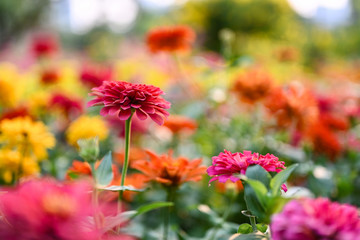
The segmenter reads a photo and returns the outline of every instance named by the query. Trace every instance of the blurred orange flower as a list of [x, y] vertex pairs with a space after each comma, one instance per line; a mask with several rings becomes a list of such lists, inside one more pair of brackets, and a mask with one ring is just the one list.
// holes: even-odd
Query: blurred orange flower
[[336, 157], [338, 157], [342, 150], [342, 147], [339, 140], [334, 132], [320, 121], [318, 121], [310, 126], [307, 131], [308, 134], [307, 134], [313, 146], [313, 150], [315, 153], [322, 154], [326, 155], [331, 160], [335, 160]]
[[252, 104], [265, 98], [269, 95], [272, 89], [273, 84], [273, 80], [268, 74], [257, 69], [253, 69], [249, 71], [242, 74], [238, 75], [234, 82], [233, 91], [238, 95], [239, 99], [245, 102]]
[[148, 33], [146, 41], [149, 49], [152, 53], [165, 52], [173, 52], [186, 51], [190, 49], [191, 45], [194, 41], [196, 36], [194, 31], [190, 28], [186, 26], [175, 26], [173, 27], [161, 27], [153, 29]]
[[236, 181], [235, 183], [231, 181], [226, 181], [228, 182], [224, 183], [218, 181], [215, 183], [215, 187], [217, 191], [221, 193], [225, 193], [229, 188], [229, 190], [232, 189], [236, 191], [236, 192], [240, 192], [243, 191], [244, 188], [242, 182], [240, 181]]
[[202, 159], [196, 159], [191, 161], [184, 157], [179, 157], [175, 160], [172, 156], [172, 152], [171, 149], [167, 155], [157, 155], [149, 151], [146, 151], [150, 158], [150, 161], [144, 160], [140, 160], [135, 162], [132, 167], [140, 171], [147, 177], [146, 181], [155, 181], [167, 186], [177, 187], [186, 182], [193, 181], [197, 181], [201, 180], [202, 176], [206, 170], [206, 166], [200, 166]]
[[276, 117], [278, 125], [281, 127], [286, 127], [292, 124], [295, 124], [296, 128], [300, 130], [303, 130], [305, 126], [310, 125], [317, 119], [319, 113], [318, 108], [317, 102], [315, 98], [312, 93], [303, 86], [299, 84], [294, 83], [285, 88], [277, 88], [273, 90], [266, 101], [265, 105], [268, 109], [270, 113]]
[[172, 132], [175, 134], [176, 134], [182, 131], [194, 131], [197, 127], [197, 122], [187, 117], [178, 115], [170, 115], [167, 120], [166, 119], [163, 126], [167, 127]]

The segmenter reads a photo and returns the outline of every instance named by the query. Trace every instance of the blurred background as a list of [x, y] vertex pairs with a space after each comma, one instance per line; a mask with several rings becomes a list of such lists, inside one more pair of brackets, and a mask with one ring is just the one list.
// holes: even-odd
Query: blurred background
[[[357, 58], [360, 53], [360, 30], [358, 26], [360, 19], [360, 2], [356, 0], [231, 0], [224, 1], [218, 0], [85, 0], [32, 0], [16, 2], [9, 0], [2, 0], [0, 4], [0, 41], [1, 53], [0, 60], [11, 60], [21, 62], [26, 65], [26, 60], [21, 52], [26, 51], [26, 44], [36, 33], [43, 32], [51, 33], [59, 39], [65, 55], [74, 50], [81, 51], [96, 60], [100, 61], [116, 55], [123, 41], [140, 41], [144, 39], [144, 34], [152, 27], [162, 25], [186, 24], [195, 29], [199, 35], [197, 41], [198, 49], [222, 52], [222, 40], [221, 30], [228, 29], [233, 36], [231, 40], [233, 48], [231, 52], [232, 57], [237, 57], [245, 54], [252, 49], [253, 45], [260, 47], [276, 44], [296, 47], [299, 51], [303, 64], [312, 70], [322, 61], [334, 58]], [[5, 54], [16, 49], [19, 53], [15, 55]]]

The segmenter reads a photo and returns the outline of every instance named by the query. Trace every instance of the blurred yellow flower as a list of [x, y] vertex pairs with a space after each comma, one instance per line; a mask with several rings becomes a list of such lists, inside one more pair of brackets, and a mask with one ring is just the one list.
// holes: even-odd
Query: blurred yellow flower
[[47, 149], [51, 148], [55, 146], [55, 139], [53, 135], [49, 132], [47, 128], [42, 122], [38, 121], [34, 121], [29, 117], [18, 117], [13, 119], [7, 119], [3, 120], [0, 124], [0, 142], [4, 148], [16, 150], [22, 153], [22, 157], [33, 157], [40, 160], [47, 158]]
[[37, 91], [33, 94], [32, 94], [28, 100], [28, 103], [31, 114], [38, 116], [42, 114], [46, 114], [46, 110], [49, 104], [50, 96], [51, 95], [47, 92], [43, 91]]
[[0, 181], [4, 181], [6, 183], [11, 183], [14, 177], [17, 178], [34, 175], [40, 171], [39, 167], [35, 159], [31, 157], [22, 156], [20, 152], [15, 150], [7, 149], [0, 149]]
[[18, 82], [19, 78], [16, 69], [17, 68], [12, 65], [7, 63], [2, 63], [0, 66], [0, 106], [5, 107], [11, 107], [15, 106], [18, 101], [20, 97], [19, 90], [20, 90]]
[[99, 140], [101, 140], [105, 139], [108, 135], [109, 130], [108, 129], [104, 120], [97, 116], [93, 117], [83, 115], [74, 121], [73, 121], [67, 130], [66, 133], [67, 140], [70, 145], [77, 146], [77, 141], [80, 139], [87, 139], [92, 138], [98, 136]]

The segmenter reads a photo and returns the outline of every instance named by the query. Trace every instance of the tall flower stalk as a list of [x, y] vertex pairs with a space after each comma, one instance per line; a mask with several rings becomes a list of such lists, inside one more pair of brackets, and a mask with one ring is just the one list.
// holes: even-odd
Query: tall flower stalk
[[[132, 114], [130, 115], [129, 119], [126, 120], [125, 125], [125, 144], [124, 161], [122, 170], [121, 181], [121, 187], [123, 187], [125, 183], [126, 176], [129, 163], [130, 144], [131, 136], [131, 122], [134, 112], [134, 110], [132, 110]], [[123, 198], [123, 190], [119, 191], [119, 198], [118, 196], [119, 204], [119, 211], [121, 211], [121, 201]]]

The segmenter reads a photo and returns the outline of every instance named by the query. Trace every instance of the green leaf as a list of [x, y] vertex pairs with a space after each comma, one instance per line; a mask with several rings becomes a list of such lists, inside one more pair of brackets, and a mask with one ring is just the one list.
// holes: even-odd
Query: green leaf
[[261, 223], [257, 224], [256, 225], [257, 228], [260, 232], [265, 233], [268, 227], [268, 225]]
[[160, 208], [165, 207], [170, 207], [174, 205], [174, 203], [172, 202], [155, 202], [145, 205], [142, 206], [138, 208], [136, 214], [131, 217], [132, 218], [137, 217], [135, 216], [141, 215], [149, 211]]
[[271, 176], [264, 168], [259, 165], [254, 165], [249, 167], [248, 167], [246, 171], [246, 176], [247, 178], [260, 181], [264, 185], [268, 188], [270, 187], [270, 184]]
[[276, 176], [271, 180], [270, 185], [272, 192], [272, 193], [274, 196], [279, 194], [280, 192], [281, 185], [286, 182], [286, 181], [298, 165], [299, 164], [294, 164], [289, 167], [276, 174]]
[[130, 185], [128, 186], [119, 186], [113, 185], [111, 186], [105, 187], [101, 187], [98, 189], [113, 191], [125, 191], [142, 192], [146, 190], [144, 189], [138, 189]]
[[237, 233], [246, 234], [251, 233], [253, 230], [251, 225], [247, 223], [243, 223], [245, 224], [241, 224], [238, 229]]
[[96, 175], [96, 181], [98, 185], [102, 186], [106, 186], [111, 182], [113, 178], [112, 163], [112, 155], [110, 150], [109, 153], [104, 157], [99, 166], [95, 171], [96, 172], [95, 177]]
[[[247, 208], [251, 213], [253, 215], [257, 217], [262, 221], [265, 219], [266, 219], [265, 208], [264, 204], [259, 200], [253, 188], [252, 188], [248, 182], [244, 185], [244, 196]], [[256, 180], [251, 180], [254, 181]]]
[[261, 202], [264, 203], [265, 198], [267, 194], [267, 189], [263, 183], [259, 181], [250, 179], [247, 179], [246, 182], [247, 183], [253, 188], [256, 194], [256, 195]]

